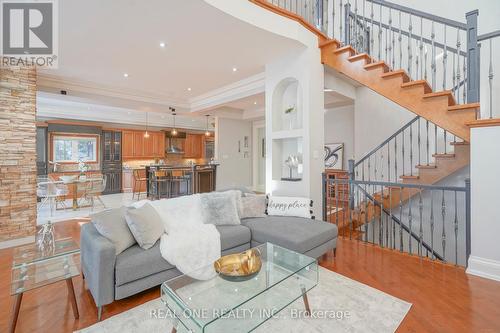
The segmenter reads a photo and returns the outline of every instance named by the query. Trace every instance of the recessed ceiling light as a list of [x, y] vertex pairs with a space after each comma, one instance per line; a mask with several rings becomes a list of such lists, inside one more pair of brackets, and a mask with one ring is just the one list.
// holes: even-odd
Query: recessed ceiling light
[[124, 73], [123, 75], [126, 79], [127, 77], [128, 79], [129, 75], [128, 73]]
[[238, 69], [235, 67], [233, 67], [232, 70], [234, 72], [236, 72]]
[[324, 88], [324, 92], [333, 92], [333, 89], [329, 88]]
[[186, 89], [189, 91], [193, 90], [189, 87], [189, 88]]
[[167, 45], [163, 42], [160, 42], [159, 46], [162, 48], [163, 48]]
[[257, 105], [257, 101], [256, 102], [255, 100], [254, 105]]

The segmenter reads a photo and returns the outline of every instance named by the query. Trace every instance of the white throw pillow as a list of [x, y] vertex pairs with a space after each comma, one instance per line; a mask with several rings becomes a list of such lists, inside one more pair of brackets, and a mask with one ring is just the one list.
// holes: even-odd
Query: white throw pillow
[[205, 224], [224, 225], [240, 225], [240, 218], [238, 213], [236, 197], [234, 193], [236, 191], [227, 191], [225, 192], [217, 192], [205, 193], [201, 195], [201, 207], [203, 215], [203, 221]]
[[201, 211], [200, 194], [195, 194], [193, 195], [183, 196], [175, 198], [152, 201], [150, 203], [158, 212], [164, 224], [165, 232], [170, 233], [180, 229], [181, 230], [187, 225], [203, 224], [203, 217]]
[[261, 217], [265, 217], [266, 205], [266, 195], [253, 195], [251, 196], [246, 196], [241, 198], [242, 206], [242, 210], [240, 218]]
[[125, 216], [126, 208], [122, 207], [120, 208], [106, 210], [90, 215], [91, 220], [98, 232], [112, 243], [115, 247], [116, 256], [137, 242], [136, 241], [127, 224]]
[[165, 232], [164, 226], [162, 220], [157, 211], [150, 203], [146, 203], [139, 208], [129, 208], [126, 213], [125, 216], [127, 223], [135, 239], [141, 248], [146, 249], [146, 250], [152, 247]]
[[267, 209], [267, 214], [275, 216], [291, 216], [298, 217], [311, 218], [311, 201], [309, 198], [295, 197], [291, 197], [269, 196], [269, 199]]

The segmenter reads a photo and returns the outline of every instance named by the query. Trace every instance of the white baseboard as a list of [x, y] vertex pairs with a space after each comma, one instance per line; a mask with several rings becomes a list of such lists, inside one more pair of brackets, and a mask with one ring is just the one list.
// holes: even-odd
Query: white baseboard
[[21, 238], [4, 241], [0, 242], [0, 249], [4, 249], [8, 248], [22, 245], [35, 242], [35, 236], [30, 236], [22, 238]]
[[500, 281], [500, 261], [493, 260], [474, 256], [469, 256], [468, 267], [466, 273], [498, 281]]

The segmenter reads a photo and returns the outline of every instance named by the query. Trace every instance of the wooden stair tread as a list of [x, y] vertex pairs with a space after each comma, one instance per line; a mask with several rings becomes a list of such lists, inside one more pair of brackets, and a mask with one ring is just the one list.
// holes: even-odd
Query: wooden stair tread
[[433, 154], [432, 156], [435, 158], [454, 158], [455, 156], [455, 154], [448, 154], [450, 153], [444, 154], [445, 153], [441, 154]]
[[381, 74], [381, 77], [384, 78], [391, 78], [397, 76], [402, 76], [403, 80], [403, 82], [407, 82], [409, 81], [409, 77], [405, 70], [401, 69], [400, 70], [390, 71], [386, 73]]
[[448, 111], [452, 111], [471, 110], [479, 110], [480, 106], [480, 103], [471, 103], [467, 104], [461, 104], [453, 105], [448, 107]]
[[419, 169], [435, 169], [436, 167], [436, 165], [434, 164], [431, 164], [427, 165], [417, 165], [416, 168]]
[[334, 39], [330, 39], [319, 43], [319, 46], [320, 48], [325, 47], [332, 44], [335, 44], [337, 47], [340, 46], [340, 42], [338, 40]]
[[359, 60], [363, 60], [364, 59], [367, 63], [371, 61], [371, 60], [370, 56], [366, 53], [362, 53], [358, 54], [348, 57], [348, 59], [350, 62], [354, 62]]
[[413, 175], [403, 175], [399, 177], [402, 179], [419, 179], [419, 176]]
[[353, 46], [348, 45], [347, 46], [341, 47], [333, 51], [334, 54], [339, 54], [348, 51], [352, 54], [356, 53], [355, 52], [355, 50], [351, 47]]
[[448, 102], [450, 106], [456, 104], [452, 92], [448, 90], [444, 90], [446, 91], [433, 92], [424, 94], [423, 97], [425, 99], [430, 98], [441, 97], [445, 96], [448, 97]]
[[432, 90], [427, 81], [425, 80], [416, 80], [412, 81], [406, 82], [401, 85], [402, 88], [408, 87], [412, 87], [416, 86], [423, 85], [424, 89], [424, 93], [427, 93], [425, 94], [432, 92]]
[[367, 70], [376, 69], [374, 68], [382, 67], [384, 71], [385, 72], [389, 71], [389, 66], [383, 61], [377, 61], [379, 62], [374, 62], [364, 65], [364, 69]]
[[469, 142], [463, 141], [459, 141], [455, 142], [451, 142], [450, 145], [456, 146], [465, 145], [470, 145]]

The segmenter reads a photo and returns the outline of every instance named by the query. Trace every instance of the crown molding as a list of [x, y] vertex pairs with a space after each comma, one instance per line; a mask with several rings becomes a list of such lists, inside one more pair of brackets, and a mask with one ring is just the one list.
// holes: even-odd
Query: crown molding
[[222, 104], [264, 92], [265, 92], [265, 73], [263, 72], [230, 84], [190, 99], [191, 112], [198, 112], [210, 110]]
[[165, 106], [176, 106], [174, 107], [189, 109], [190, 106], [187, 100], [179, 100], [166, 95], [146, 93], [146, 92], [120, 88], [118, 89], [108, 86], [88, 81], [67, 78], [45, 73], [39, 73], [37, 80], [38, 89], [51, 91], [52, 90], [66, 90], [70, 92], [74, 92], [100, 96], [108, 97], [147, 103], [157, 104]]

